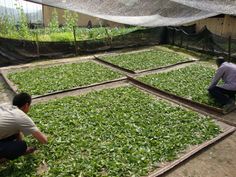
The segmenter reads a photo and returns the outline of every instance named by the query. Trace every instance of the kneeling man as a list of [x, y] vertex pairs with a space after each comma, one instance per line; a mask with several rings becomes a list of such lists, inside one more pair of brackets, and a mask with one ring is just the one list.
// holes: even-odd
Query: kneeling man
[[28, 147], [26, 143], [23, 139], [23, 135], [27, 136], [31, 134], [35, 138], [41, 143], [43, 144], [47, 143], [47, 138], [39, 129], [27, 114], [30, 108], [31, 100], [32, 100], [30, 95], [26, 93], [20, 93], [15, 96], [13, 100], [13, 104], [1, 104], [0, 107], [0, 161], [3, 161], [7, 159], [11, 160], [15, 159], [20, 156], [31, 153], [36, 149], [32, 147]]

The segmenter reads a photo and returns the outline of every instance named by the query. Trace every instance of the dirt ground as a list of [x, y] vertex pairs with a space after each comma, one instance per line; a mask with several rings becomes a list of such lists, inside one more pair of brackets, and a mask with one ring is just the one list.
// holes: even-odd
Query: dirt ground
[[[235, 132], [211, 146], [203, 150], [195, 155], [190, 159], [179, 165], [169, 172], [162, 176], [169, 177], [236, 177], [236, 132]], [[6, 85], [1, 75], [0, 78], [0, 104], [5, 102], [9, 102], [12, 100], [13, 94], [9, 88]], [[222, 116], [222, 118], [227, 120], [236, 124], [236, 111], [235, 111], [225, 116]]]
[[197, 154], [193, 157], [182, 164], [181, 164], [163, 176], [168, 177], [235, 177], [236, 175], [236, 133], [234, 133], [219, 142], [201, 152]]

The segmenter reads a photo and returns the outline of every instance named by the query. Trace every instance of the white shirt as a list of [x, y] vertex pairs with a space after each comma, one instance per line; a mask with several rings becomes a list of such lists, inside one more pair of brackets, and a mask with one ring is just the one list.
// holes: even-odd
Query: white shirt
[[33, 132], [38, 131], [38, 129], [34, 123], [29, 116], [28, 116], [21, 110], [17, 107], [6, 103], [0, 105], [0, 140], [21, 132], [26, 136], [33, 133]]
[[210, 88], [217, 85], [220, 79], [222, 79], [224, 81], [223, 85], [218, 86], [224, 89], [232, 91], [236, 91], [236, 64], [231, 63], [227, 62], [224, 62], [217, 70], [215, 75], [209, 87]]

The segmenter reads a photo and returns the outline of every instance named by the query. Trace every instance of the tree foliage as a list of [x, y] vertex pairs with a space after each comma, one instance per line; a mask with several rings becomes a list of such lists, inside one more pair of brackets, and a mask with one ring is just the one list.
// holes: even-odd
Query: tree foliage
[[59, 29], [59, 27], [58, 14], [56, 10], [55, 8], [52, 13], [51, 20], [50, 18], [49, 26], [50, 32], [57, 32]]
[[77, 26], [78, 18], [78, 13], [69, 11], [70, 10], [65, 10], [64, 13], [63, 17], [65, 22], [64, 25], [65, 30], [68, 31], [72, 31], [74, 26]]

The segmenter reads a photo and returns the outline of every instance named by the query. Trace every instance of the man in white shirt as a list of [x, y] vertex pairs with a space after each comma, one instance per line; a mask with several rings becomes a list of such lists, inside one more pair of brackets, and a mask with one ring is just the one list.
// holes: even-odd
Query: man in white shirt
[[[227, 113], [234, 110], [236, 108], [235, 104], [236, 84], [236, 65], [232, 63], [228, 62], [225, 61], [223, 57], [219, 57], [216, 61], [218, 68], [214, 77], [208, 89], [210, 95], [219, 103], [223, 106], [223, 113]], [[223, 83], [222, 85], [217, 86], [218, 82], [222, 79]]]
[[39, 142], [43, 144], [47, 143], [47, 138], [36, 126], [29, 116], [26, 115], [30, 108], [31, 100], [32, 100], [30, 95], [26, 93], [20, 93], [15, 96], [13, 100], [13, 104], [4, 104], [0, 105], [0, 159], [2, 160], [7, 159], [11, 160], [16, 158], [22, 155], [28, 154], [34, 152], [35, 148], [31, 147], [27, 147], [26, 143], [23, 139], [23, 135], [27, 136], [28, 135], [32, 134], [34, 138], [36, 138]]

